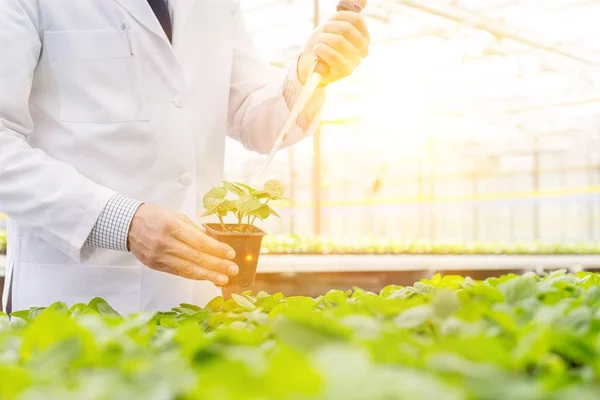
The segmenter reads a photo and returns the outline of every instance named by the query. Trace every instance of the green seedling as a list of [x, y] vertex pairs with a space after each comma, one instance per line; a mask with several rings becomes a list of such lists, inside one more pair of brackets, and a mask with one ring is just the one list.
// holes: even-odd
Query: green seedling
[[[268, 204], [273, 201], [289, 200], [283, 196], [283, 184], [277, 180], [269, 180], [264, 185], [262, 189], [256, 189], [248, 185], [242, 183], [223, 181], [221, 186], [214, 187], [203, 197], [203, 203], [205, 210], [201, 217], [216, 215], [223, 231], [244, 232], [250, 232], [253, 230], [252, 226], [257, 219], [264, 220], [272, 216], [279, 217], [279, 214]], [[231, 213], [237, 220], [237, 225], [226, 224], [225, 219]], [[231, 199], [227, 199], [228, 195], [232, 195], [238, 198]]]

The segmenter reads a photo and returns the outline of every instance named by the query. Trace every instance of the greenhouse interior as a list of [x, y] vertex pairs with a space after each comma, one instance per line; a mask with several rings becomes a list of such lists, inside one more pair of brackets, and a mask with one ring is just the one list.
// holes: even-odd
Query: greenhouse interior
[[[185, 45], [182, 13], [207, 24], [214, 12], [213, 34], [219, 46], [232, 46], [226, 31], [243, 23], [265, 66], [299, 72], [307, 38], [332, 36], [347, 45], [368, 26], [368, 53], [348, 76], [327, 84], [318, 123], [306, 138], [278, 150], [270, 165], [266, 159], [286, 118], [259, 114], [259, 129], [277, 129], [265, 154], [249, 149], [246, 142], [227, 137], [223, 158], [223, 177], [205, 188], [200, 181], [194, 200], [198, 215], [184, 215], [213, 248], [186, 241], [199, 259], [211, 261], [218, 242], [234, 248], [239, 272], [222, 285], [213, 282], [211, 268], [186, 262], [178, 273], [169, 266], [153, 266], [142, 250], [159, 241], [132, 236], [142, 204], [127, 226], [125, 251], [100, 247], [89, 262], [60, 237], [71, 218], [56, 192], [31, 190], [11, 196], [19, 172], [20, 154], [10, 153], [12, 136], [27, 139], [28, 121], [16, 120], [17, 82], [23, 75], [0, 59], [0, 146], [6, 142], [7, 156], [0, 159], [0, 205], [0, 291], [4, 313], [0, 311], [0, 400], [72, 399], [241, 400], [599, 400], [600, 394], [600, 0], [268, 0], [170, 1], [175, 47]], [[130, 38], [131, 54], [95, 42], [85, 50], [75, 31], [61, 43], [61, 32], [51, 32], [39, 46], [49, 48], [50, 61], [90, 68], [89, 60], [102, 60], [90, 70], [97, 75], [109, 54], [136, 59], [137, 67], [164, 68], [167, 52], [137, 55], [144, 44], [163, 45], [141, 21], [156, 12], [155, 27], [166, 29], [155, 0], [116, 0], [115, 15], [128, 15], [122, 33]], [[65, 130], [31, 139], [30, 145], [65, 157], [65, 137], [81, 143], [92, 156], [112, 146], [130, 149], [149, 128], [140, 126], [153, 118], [128, 123], [138, 131], [120, 142], [112, 123], [74, 123], [64, 118], [67, 112], [84, 119], [73, 107], [62, 111], [48, 131]], [[45, 14], [64, 30], [87, 30], [88, 36], [112, 6], [93, 15], [73, 10], [73, 17], [89, 18], [90, 26], [73, 24], [26, 0], [13, 0], [18, 6], [0, 5], [0, 45], [24, 63], [26, 58], [11, 42], [28, 16]], [[149, 190], [147, 202], [173, 190], [164, 170], [159, 181], [138, 183]], [[34, 126], [49, 123], [38, 102], [47, 100], [43, 94], [29, 100]], [[55, 257], [71, 270], [58, 287], [52, 279]], [[107, 140], [97, 145], [71, 131], [74, 125], [99, 139], [106, 132]], [[102, 95], [124, 97], [104, 89], [82, 103], [103, 106]], [[158, 110], [158, 86], [146, 87], [148, 102]], [[32, 93], [49, 78], [44, 71], [35, 74]], [[161, 117], [174, 125], [181, 114], [165, 110]], [[206, 54], [217, 59], [228, 51], [214, 45]], [[104, 262], [111, 273], [85, 272]], [[256, 83], [249, 80], [231, 89], [231, 95]], [[223, 111], [201, 99], [209, 114]], [[232, 48], [234, 57], [250, 57], [243, 50]], [[116, 45], [121, 33], [104, 36]], [[21, 253], [37, 251], [47, 260]], [[206, 293], [186, 297], [200, 286]], [[343, 25], [346, 33], [326, 33]], [[88, 161], [100, 168], [105, 159]], [[216, 74], [219, 68], [198, 67]], [[132, 260], [127, 269], [117, 262]]]

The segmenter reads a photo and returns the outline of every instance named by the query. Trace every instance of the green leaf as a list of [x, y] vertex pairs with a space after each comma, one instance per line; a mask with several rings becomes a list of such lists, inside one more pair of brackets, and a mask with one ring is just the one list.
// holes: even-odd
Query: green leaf
[[183, 314], [188, 316], [195, 315], [197, 312], [191, 309], [183, 307], [174, 307], [172, 310], [176, 312], [176, 313]]
[[32, 384], [33, 380], [28, 371], [25, 367], [14, 365], [4, 365], [0, 363], [0, 399], [16, 399]]
[[100, 350], [93, 335], [92, 331], [69, 317], [52, 309], [48, 309], [43, 311], [34, 319], [23, 333], [22, 342], [19, 353], [22, 360], [32, 363], [46, 363], [54, 358], [60, 357], [62, 352], [68, 352], [65, 359], [56, 361], [71, 364], [72, 368], [88, 364], [98, 363], [100, 358]]
[[600, 286], [592, 286], [584, 293], [582, 298], [583, 302], [592, 306], [599, 306], [600, 304]]
[[515, 333], [518, 328], [513, 316], [507, 312], [502, 311], [498, 310], [490, 310], [487, 314], [488, 319], [489, 317], [490, 322], [495, 323], [501, 328], [503, 332], [510, 333]]
[[256, 191], [256, 189], [246, 184], [241, 183], [237, 182], [233, 182], [233, 184], [237, 185], [237, 186], [245, 189], [251, 194]]
[[203, 310], [202, 308], [196, 305], [184, 303], [181, 303], [180, 306], [182, 308], [189, 309], [197, 312]]
[[337, 321], [325, 317], [321, 314], [298, 310], [286, 312], [285, 316], [277, 320], [274, 326], [274, 330], [279, 339], [287, 345], [298, 350], [308, 351], [317, 347], [325, 345], [329, 343], [345, 341], [351, 337], [352, 333], [351, 328], [347, 327]]
[[509, 280], [498, 285], [498, 289], [500, 290], [509, 304], [515, 304], [526, 299], [537, 296], [538, 290], [537, 284], [534, 278], [521, 276]]
[[118, 317], [122, 316], [115, 310], [102, 298], [97, 297], [92, 299], [88, 305], [89, 308], [97, 312], [103, 316]]
[[447, 289], [443, 289], [434, 294], [432, 304], [435, 315], [443, 319], [445, 319], [455, 314], [461, 306], [461, 303], [457, 296], [453, 291]]
[[265, 312], [268, 312], [281, 302], [283, 296], [279, 296], [273, 295], [275, 296], [269, 296], [263, 297], [257, 300], [255, 304], [256, 307]]
[[37, 318], [42, 312], [46, 310], [46, 308], [42, 307], [33, 307], [33, 308], [29, 310], [29, 314], [28, 318], [29, 320], [33, 320]]
[[214, 312], [218, 312], [225, 302], [224, 298], [221, 296], [219, 296], [214, 298], [207, 304], [205, 308], [209, 310]]
[[30, 320], [29, 315], [30, 317], [30, 311], [32, 310], [19, 310], [21, 311], [16, 311], [11, 313], [11, 317], [21, 318], [22, 319], [28, 321]]
[[554, 335], [550, 340], [552, 341], [551, 347], [553, 351], [560, 355], [565, 360], [572, 365], [584, 365], [592, 362], [597, 359], [598, 352], [595, 348], [595, 344], [584, 340], [581, 340], [576, 336], [564, 334]]
[[270, 207], [267, 205], [263, 204], [257, 209], [251, 212], [249, 214], [257, 217], [262, 220], [264, 220], [268, 218], [272, 212]]
[[578, 335], [582, 335], [587, 333], [590, 329], [593, 319], [593, 313], [591, 309], [585, 306], [581, 306], [572, 310], [564, 317], [558, 320], [557, 329], [564, 330], [569, 330]]
[[264, 376], [265, 384], [265, 391], [260, 395], [267, 399], [287, 399], [298, 398], [317, 398], [322, 386], [322, 379], [319, 373], [311, 363], [306, 354], [282, 346], [276, 350], [270, 358], [270, 364]]
[[208, 199], [220, 199], [220, 200], [224, 199], [227, 195], [227, 190], [225, 187], [219, 186], [213, 188], [206, 193], [203, 200], [205, 201]]
[[211, 215], [217, 212], [218, 207], [226, 201], [225, 198], [227, 194], [227, 189], [221, 186], [215, 187], [206, 193], [203, 199], [203, 205], [206, 211], [201, 215], [204, 217]]
[[527, 365], [532, 364], [544, 354], [549, 351], [551, 344], [551, 334], [550, 329], [543, 327], [537, 327], [524, 332], [515, 347], [511, 349], [513, 359], [519, 363], [523, 367]]
[[458, 354], [454, 354], [449, 352], [440, 352], [432, 355], [428, 360], [428, 366], [434, 371], [458, 374], [467, 377], [483, 379], [494, 379], [501, 375], [503, 371], [495, 365], [475, 362], [462, 357]]
[[88, 305], [89, 304], [81, 303], [76, 303], [78, 304], [74, 304], [68, 311], [68, 315], [69, 314], [74, 318], [83, 315], [87, 315], [95, 313], [96, 311], [91, 309]]
[[432, 305], [420, 305], [408, 309], [397, 316], [394, 320], [396, 326], [402, 329], [411, 329], [420, 326], [426, 322], [432, 316], [434, 311]]
[[209, 215], [202, 215], [207, 216], [213, 214], [219, 214], [222, 218], [226, 216], [230, 211], [235, 214], [238, 210], [237, 209], [237, 201], [233, 200], [215, 200], [215, 206], [213, 210], [208, 210], [204, 213]]
[[260, 201], [248, 195], [247, 195], [240, 198], [238, 204], [238, 211], [246, 214], [254, 211], [260, 208], [262, 204], [261, 205]]
[[330, 289], [323, 297], [323, 299], [327, 300], [329, 302], [334, 304], [345, 303], [347, 299], [347, 296], [345, 292], [340, 290]]
[[263, 199], [268, 198], [270, 197], [269, 193], [263, 190], [257, 190], [253, 192], [252, 191], [252, 196], [257, 199]]
[[474, 301], [482, 301], [484, 300], [491, 303], [501, 302], [504, 300], [504, 296], [501, 291], [496, 288], [491, 286], [486, 283], [474, 285], [469, 288], [468, 292], [473, 300]]
[[215, 209], [208, 209], [204, 211], [201, 215], [201, 217], [207, 217], [216, 213], [217, 211], [216, 207]]
[[432, 285], [421, 282], [416, 282], [413, 287], [416, 292], [420, 294], [431, 294], [435, 292], [436, 288]]
[[230, 182], [224, 181], [222, 183], [225, 188], [230, 192], [239, 196], [243, 196], [248, 193], [247, 192], [235, 184]]
[[[256, 300], [259, 300], [270, 296], [269, 294], [263, 291], [260, 291], [256, 296]], [[251, 295], [251, 294], [252, 293], [248, 294]]]
[[204, 201], [204, 206], [207, 211], [214, 210], [216, 210], [225, 203], [228, 201], [224, 199], [212, 198], [206, 198]]
[[210, 344], [209, 339], [205, 336], [201, 327], [196, 324], [183, 324], [176, 332], [173, 339], [176, 343], [180, 345], [184, 356], [188, 359], [192, 359], [196, 353], [205, 349]]
[[270, 213], [276, 217], [280, 217], [280, 216], [274, 209], [270, 208]]
[[221, 203], [218, 207], [218, 210], [224, 215], [228, 213], [226, 212], [236, 212], [237, 208], [238, 202], [234, 200], [225, 200], [225, 201]]
[[180, 325], [175, 318], [169, 317], [165, 317], [160, 319], [160, 325], [166, 328], [176, 328], [180, 326]]
[[256, 308], [252, 301], [249, 300], [246, 296], [242, 296], [234, 293], [231, 294], [233, 300], [241, 307], [247, 310], [252, 310]]
[[386, 298], [390, 296], [392, 294], [404, 288], [402, 286], [394, 285], [389, 285], [381, 289], [380, 294], [381, 297]]
[[62, 302], [55, 302], [46, 309], [50, 309], [58, 313], [65, 314], [67, 314], [69, 312], [69, 308], [66, 303]]
[[280, 181], [276, 180], [268, 180], [264, 185], [264, 191], [268, 193], [271, 198], [277, 198], [283, 196], [284, 190], [283, 185]]

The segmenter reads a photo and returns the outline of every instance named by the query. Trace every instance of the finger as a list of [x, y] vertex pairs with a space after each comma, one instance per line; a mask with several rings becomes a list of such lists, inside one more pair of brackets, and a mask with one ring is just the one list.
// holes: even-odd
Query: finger
[[328, 45], [323, 43], [319, 43], [314, 48], [314, 54], [330, 66], [331, 70], [330, 76], [334, 79], [339, 79], [350, 75], [354, 69], [349, 60], [347, 59], [340, 53]]
[[[197, 226], [188, 216], [184, 214], [180, 214], [179, 216], [178, 214], [178, 218], [182, 221], [186, 223], [191, 225], [195, 225]], [[203, 228], [199, 226], [198, 226], [198, 228]]]
[[337, 34], [343, 35], [354, 47], [358, 48], [362, 57], [367, 57], [369, 53], [369, 42], [354, 25], [344, 21], [330, 21], [325, 24], [324, 29], [324, 33]]
[[183, 221], [202, 232], [202, 233], [206, 233], [206, 229], [202, 226], [197, 224], [184, 214], [180, 214], [182, 215], [179, 215], [179, 219]]
[[229, 277], [226, 275], [210, 269], [197, 265], [190, 261], [175, 256], [167, 255], [160, 261], [161, 268], [159, 269], [163, 272], [189, 279], [210, 281], [216, 285], [223, 286], [229, 282]]
[[220, 258], [230, 259], [230, 260], [235, 258], [235, 252], [233, 248], [210, 237], [194, 224], [186, 223], [183, 221], [178, 221], [178, 227], [170, 232], [175, 238], [197, 249]]
[[327, 45], [334, 49], [340, 53], [346, 58], [357, 64], [360, 62], [361, 57], [359, 49], [358, 49], [343, 36], [339, 34], [328, 33], [324, 33], [319, 36], [319, 42]]
[[358, 29], [362, 36], [370, 42], [370, 33], [368, 28], [366, 22], [365, 18], [360, 14], [354, 12], [346, 11], [340, 11], [333, 15], [330, 21], [339, 21], [348, 22]]
[[176, 241], [167, 249], [165, 249], [165, 254], [183, 259], [205, 268], [231, 276], [235, 276], [239, 274], [239, 267], [232, 261], [214, 256], [180, 241]]
[[363, 4], [359, 2], [350, 0], [340, 0], [338, 4], [337, 9], [338, 11], [345, 10], [361, 13], [364, 8]]

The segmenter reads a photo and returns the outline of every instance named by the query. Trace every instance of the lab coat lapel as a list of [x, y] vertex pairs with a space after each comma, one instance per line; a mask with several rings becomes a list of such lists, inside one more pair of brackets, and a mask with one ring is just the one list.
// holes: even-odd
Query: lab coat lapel
[[175, 5], [175, 24], [174, 28], [176, 37], [174, 42], [177, 42], [177, 36], [185, 36], [185, 32], [190, 31], [193, 27], [193, 31], [197, 33], [202, 33], [201, 39], [197, 39], [197, 43], [201, 43], [211, 37], [211, 35], [220, 34], [222, 21], [223, 16], [231, 16], [232, 9], [230, 0], [172, 0]]
[[185, 29], [186, 24], [190, 21], [190, 16], [196, 7], [205, 2], [202, 0], [175, 0], [175, 14], [176, 12], [175, 18], [177, 26], [176, 29], [182, 33]]
[[168, 39], [160, 23], [146, 0], [113, 0], [122, 7], [140, 23], [150, 30], [166, 42], [168, 42]]
[[173, 29], [174, 30], [173, 37], [173, 46], [176, 47], [178, 46], [185, 36], [185, 27], [190, 19], [190, 15], [198, 4], [204, 0], [171, 0], [173, 7], [173, 22], [174, 20]]

